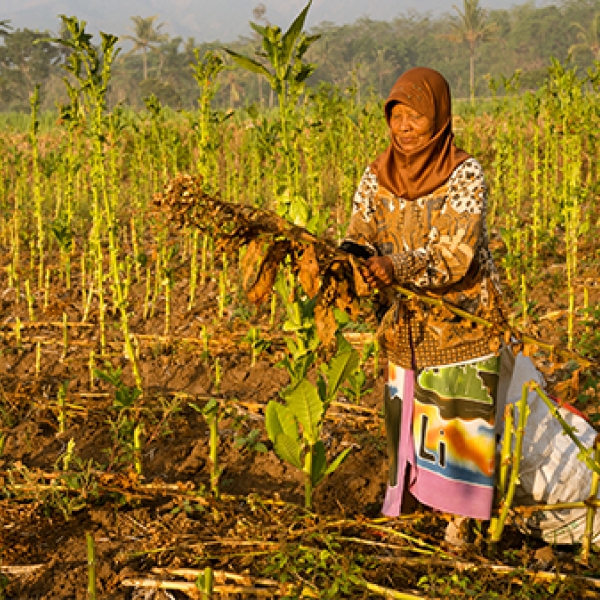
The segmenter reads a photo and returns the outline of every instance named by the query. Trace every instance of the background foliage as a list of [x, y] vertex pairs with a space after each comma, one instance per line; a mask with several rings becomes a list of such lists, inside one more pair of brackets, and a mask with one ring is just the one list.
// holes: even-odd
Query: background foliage
[[[388, 22], [362, 18], [351, 24], [340, 26], [325, 21], [313, 28], [310, 34], [321, 34], [321, 38], [310, 48], [306, 58], [320, 67], [307, 83], [314, 88], [323, 82], [354, 90], [358, 103], [369, 90], [379, 95], [385, 95], [398, 75], [405, 69], [418, 65], [426, 65], [440, 70], [449, 80], [456, 98], [469, 98], [469, 42], [456, 43], [456, 10], [438, 17], [418, 12], [408, 12]], [[572, 53], [572, 62], [585, 71], [598, 57], [598, 24], [600, 12], [600, 0], [566, 0], [540, 7], [529, 1], [506, 10], [491, 10], [485, 15], [493, 33], [476, 47], [476, 96], [490, 96], [484, 75], [509, 76], [517, 69], [522, 70], [521, 88], [537, 89], [544, 79], [551, 56], [563, 62]], [[144, 107], [143, 98], [155, 93], [163, 105], [176, 109], [193, 107], [196, 101], [195, 84], [189, 72], [196, 48], [202, 56], [207, 50], [218, 48], [220, 43], [197, 43], [194, 39], [169, 36], [157, 15], [147, 17], [133, 16], [128, 32], [122, 39], [135, 41], [133, 49], [121, 55], [115, 66], [109, 97], [110, 104], [122, 103], [133, 108]], [[60, 65], [66, 60], [67, 53], [42, 40], [50, 35], [25, 29], [11, 30], [7, 27], [0, 27], [4, 42], [0, 47], [0, 97], [3, 111], [29, 111], [29, 93], [35, 83], [42, 82], [42, 110], [51, 109], [59, 102], [65, 102]], [[215, 101], [218, 108], [233, 108], [259, 102], [267, 106], [276, 105], [276, 97], [261, 81], [259, 76], [239, 70], [228, 70]], [[227, 44], [230, 49], [246, 55], [253, 55], [259, 48], [260, 36], [252, 31], [248, 36]], [[268, 11], [255, 9], [255, 20], [265, 26], [268, 22]], [[57, 34], [61, 37], [68, 35], [62, 30]]]

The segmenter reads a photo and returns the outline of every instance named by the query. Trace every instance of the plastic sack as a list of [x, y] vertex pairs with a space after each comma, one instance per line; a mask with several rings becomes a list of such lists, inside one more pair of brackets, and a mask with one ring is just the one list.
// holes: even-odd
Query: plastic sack
[[[560, 424], [552, 415], [547, 406], [537, 393], [533, 391], [528, 394], [529, 415], [525, 431], [519, 481], [513, 505], [555, 504], [569, 502], [581, 502], [590, 496], [592, 472], [577, 456], [580, 450], [564, 432]], [[535, 512], [527, 517], [519, 517], [517, 524], [521, 530], [553, 544], [568, 544], [581, 543], [585, 528], [586, 508]], [[533, 379], [544, 389], [545, 380], [531, 360], [521, 354], [513, 357], [511, 351], [503, 352], [501, 377], [505, 384], [505, 402], [516, 404], [521, 398], [523, 385]], [[586, 420], [564, 408], [560, 408], [560, 413], [570, 426], [576, 428], [576, 434], [585, 447], [591, 448], [598, 433]], [[600, 513], [594, 521], [593, 543], [600, 543]], [[515, 405], [515, 423], [518, 419], [518, 409]], [[503, 391], [499, 389], [501, 405]]]

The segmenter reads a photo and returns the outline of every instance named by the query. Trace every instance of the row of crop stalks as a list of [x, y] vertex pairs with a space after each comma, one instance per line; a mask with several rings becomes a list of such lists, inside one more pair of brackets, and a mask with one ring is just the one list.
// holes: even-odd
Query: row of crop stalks
[[596, 229], [598, 225], [597, 201], [600, 190], [598, 167], [600, 155], [597, 132], [600, 126], [600, 111], [598, 100], [600, 89], [600, 65], [581, 76], [573, 67], [553, 61], [544, 85], [537, 91], [519, 95], [519, 73], [499, 81], [489, 81], [494, 95], [503, 86], [508, 95], [497, 97], [492, 114], [473, 118], [464, 125], [465, 145], [477, 155], [485, 156], [491, 195], [489, 220], [492, 229], [500, 233], [506, 249], [501, 261], [510, 292], [519, 302], [520, 323], [525, 329], [532, 324], [531, 304], [526, 300], [533, 287], [542, 285], [549, 266], [560, 269], [562, 274], [551, 283], [566, 292], [559, 302], [567, 310], [564, 339], [568, 347], [592, 352], [589, 342], [581, 346], [582, 327], [577, 328], [577, 322], [588, 321], [591, 313], [590, 290], [581, 277], [598, 259]]
[[[58, 243], [60, 268], [69, 280], [73, 255], [85, 250], [96, 263], [98, 281], [109, 275], [115, 306], [123, 306], [123, 294], [117, 274], [123, 269], [125, 239], [135, 246], [130, 261], [142, 256], [155, 234], [148, 200], [177, 171], [197, 171], [203, 176], [208, 189], [231, 201], [243, 200], [269, 207], [317, 232], [328, 230], [341, 237], [350, 214], [353, 190], [364, 166], [386, 145], [379, 103], [371, 99], [364, 107], [355, 107], [353, 98], [333, 88], [306, 93], [302, 82], [291, 82], [261, 66], [271, 85], [283, 89], [280, 113], [264, 114], [252, 106], [242, 114], [220, 113], [210, 108], [221, 71], [230, 67], [214, 53], [198, 59], [190, 73], [199, 81], [199, 110], [194, 114], [168, 115], [153, 97], [147, 99], [147, 112], [131, 118], [118, 108], [109, 111], [104, 101], [116, 39], [108, 38], [103, 51], [96, 56], [90, 43], [77, 41], [78, 23], [72, 21], [74, 56], [88, 57], [71, 68], [73, 78], [79, 77], [79, 87], [68, 84], [72, 102], [63, 108], [57, 133], [40, 139], [37, 128], [37, 95], [32, 98], [33, 112], [28, 142], [17, 134], [5, 138], [0, 195], [4, 211], [2, 233], [11, 237], [10, 283], [20, 283], [18, 265], [27, 255], [39, 289], [45, 288], [47, 252]], [[590, 309], [589, 291], [579, 289], [581, 245], [587, 260], [595, 258], [595, 242], [598, 147], [596, 132], [600, 119], [597, 101], [598, 70], [580, 78], [573, 69], [554, 63], [545, 86], [536, 93], [499, 97], [491, 115], [464, 117], [458, 140], [485, 164], [490, 188], [490, 227], [500, 232], [507, 251], [501, 259], [512, 296], [520, 299], [521, 322], [528, 326], [528, 291], [540, 281], [531, 276], [547, 263], [564, 265], [567, 313], [566, 338], [570, 347], [577, 345], [576, 325], [582, 309]], [[281, 31], [261, 27], [261, 34], [283, 46]], [[207, 242], [191, 231], [194, 258]], [[302, 60], [301, 48], [307, 38], [300, 38], [289, 65]], [[518, 89], [518, 76], [501, 82], [510, 93]], [[109, 262], [103, 269], [99, 264], [107, 243]], [[106, 303], [102, 285], [97, 290], [99, 304]], [[306, 63], [296, 76], [310, 71]]]
[[[178, 171], [200, 172], [207, 190], [228, 200], [249, 202], [267, 207], [317, 233], [341, 238], [350, 216], [353, 191], [364, 167], [387, 143], [380, 101], [374, 97], [357, 107], [353, 95], [331, 87], [310, 91], [304, 85], [314, 66], [304, 60], [313, 38], [303, 33], [305, 11], [286, 33], [273, 26], [256, 26], [265, 56], [260, 60], [226, 53], [197, 56], [189, 72], [198, 82], [198, 111], [176, 114], [164, 110], [153, 96], [146, 100], [146, 110], [137, 116], [107, 105], [105, 98], [117, 52], [116, 38], [104, 34], [98, 49], [77, 18], [64, 19], [71, 38], [60, 40], [71, 52], [67, 68], [67, 104], [61, 108], [56, 130], [43, 136], [38, 129], [38, 92], [33, 93], [29, 132], [6, 132], [0, 143], [0, 238], [4, 251], [6, 297], [17, 307], [13, 340], [20, 345], [22, 323], [44, 321], [59, 289], [71, 290], [77, 304], [64, 307], [62, 345], [68, 355], [70, 320], [97, 325], [98, 343], [82, 360], [89, 362], [91, 371], [109, 356], [116, 335], [128, 361], [133, 407], [146, 388], [140, 369], [140, 332], [150, 325], [156, 334], [175, 338], [209, 287], [213, 295], [214, 319], [193, 334], [208, 346], [209, 330], [250, 311], [240, 298], [236, 258], [223, 255], [210, 237], [188, 230], [173, 234], [154, 211], [150, 198]], [[501, 234], [505, 249], [501, 254], [509, 295], [520, 307], [520, 323], [528, 329], [534, 315], [530, 293], [541, 282], [547, 265], [565, 265], [557, 284], [567, 292], [556, 300], [566, 312], [565, 338], [575, 348], [586, 323], [577, 321], [597, 302], [593, 288], [581, 295], [581, 276], [587, 260], [597, 258], [595, 243], [599, 112], [597, 100], [599, 77], [598, 69], [580, 78], [571, 67], [553, 64], [545, 86], [535, 94], [517, 95], [518, 78], [502, 82], [511, 95], [498, 98], [490, 115], [464, 114], [458, 141], [483, 162], [490, 187], [490, 228]], [[284, 394], [284, 408], [270, 408], [268, 427], [281, 454], [306, 474], [307, 498], [329, 470], [319, 438], [323, 414], [343, 382], [331, 374], [332, 365], [323, 366], [318, 388], [305, 381], [314, 342], [301, 337], [288, 347], [288, 370], [295, 385]], [[231, 61], [264, 77], [280, 98], [277, 110], [262, 113], [254, 106], [238, 113], [214, 111], [211, 105], [222, 72], [232, 67]], [[351, 368], [336, 366], [360, 395], [354, 355]], [[136, 422], [121, 426], [132, 448], [140, 444]], [[261, 332], [247, 326], [253, 351], [261, 348]], [[269, 318], [271, 329], [278, 329], [281, 315], [274, 300]], [[305, 422], [299, 395], [319, 417]], [[296, 330], [303, 336], [312, 326], [301, 315]], [[294, 285], [280, 296], [282, 305], [297, 293]], [[597, 354], [590, 331], [586, 351]], [[220, 378], [220, 363], [214, 362], [215, 380]]]

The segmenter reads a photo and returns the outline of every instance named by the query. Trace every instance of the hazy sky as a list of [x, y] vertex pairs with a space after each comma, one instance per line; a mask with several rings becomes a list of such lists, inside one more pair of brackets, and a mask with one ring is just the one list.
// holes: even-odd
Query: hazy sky
[[[9, 19], [14, 27], [57, 31], [59, 26], [58, 14], [75, 15], [88, 22], [90, 32], [101, 30], [119, 35], [129, 33], [131, 15], [148, 16], [158, 14], [160, 20], [166, 23], [164, 30], [172, 35], [193, 36], [199, 41], [230, 41], [249, 32], [248, 21], [252, 19], [252, 10], [261, 0], [0, 0], [0, 20]], [[323, 21], [332, 21], [339, 24], [352, 22], [363, 15], [380, 20], [390, 19], [410, 9], [437, 14], [451, 11], [453, 3], [462, 5], [462, 0], [314, 0], [309, 14], [308, 27]], [[286, 27], [306, 4], [306, 0], [262, 0], [267, 8], [266, 16], [273, 23]], [[481, 5], [490, 8], [508, 8], [525, 0], [482, 0]]]

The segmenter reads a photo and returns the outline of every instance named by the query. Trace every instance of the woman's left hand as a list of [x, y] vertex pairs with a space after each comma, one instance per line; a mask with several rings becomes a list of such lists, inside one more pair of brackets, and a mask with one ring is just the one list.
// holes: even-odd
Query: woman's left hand
[[367, 264], [367, 269], [363, 272], [363, 276], [367, 284], [372, 287], [388, 286], [392, 284], [394, 277], [394, 269], [392, 261], [389, 256], [378, 256], [368, 259]]

